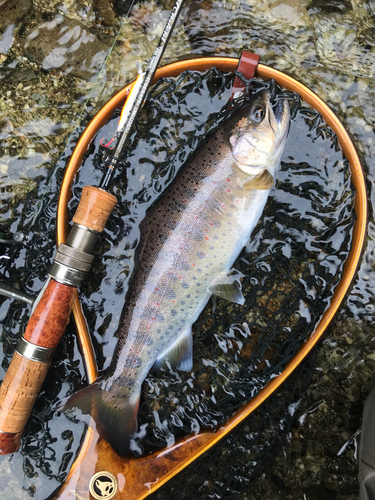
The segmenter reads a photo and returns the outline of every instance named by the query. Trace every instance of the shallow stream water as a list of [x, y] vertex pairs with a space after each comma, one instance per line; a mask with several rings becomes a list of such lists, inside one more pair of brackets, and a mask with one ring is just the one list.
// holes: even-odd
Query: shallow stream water
[[[279, 393], [229, 437], [153, 495], [157, 498], [296, 499], [358, 499], [356, 438], [360, 428], [363, 402], [375, 383], [374, 288], [375, 283], [373, 206], [374, 142], [375, 3], [354, 1], [311, 2], [302, 0], [266, 1], [188, 2], [162, 62], [197, 56], [227, 55], [237, 57], [243, 48], [260, 54], [261, 61], [296, 78], [326, 101], [348, 129], [360, 155], [368, 180], [370, 213], [366, 247], [354, 286], [319, 347]], [[57, 197], [64, 168], [80, 132], [107, 99], [136, 75], [136, 62], [149, 58], [172, 5], [149, 2], [135, 5], [127, 21], [116, 16], [111, 2], [4, 1], [0, 6], [0, 83], [1, 87], [0, 106], [0, 227], [5, 236], [18, 241], [3, 244], [1, 270], [4, 279], [34, 295], [41, 288], [54, 253], [54, 231]], [[49, 378], [31, 420], [20, 452], [0, 460], [0, 489], [11, 498], [47, 498], [66, 476], [77, 449], [83, 424], [71, 423], [62, 415], [49, 420], [51, 403], [82, 383], [83, 367], [71, 325], [53, 367], [57, 379]], [[102, 244], [103, 260], [81, 294], [97, 351], [100, 370], [109, 365], [116, 311], [124, 295], [135, 234], [132, 208], [124, 202], [116, 211]], [[150, 204], [169, 178], [163, 167], [168, 149], [173, 142], [167, 132], [163, 137], [164, 145], [153, 158], [161, 166], [158, 175], [152, 178], [146, 161], [132, 176], [137, 202]], [[3, 331], [2, 378], [28, 316], [28, 308], [6, 298], [0, 308]], [[305, 176], [303, 150], [291, 172], [286, 168], [288, 156], [296, 156], [287, 151], [276, 193], [264, 217], [275, 217], [273, 209], [282, 208], [286, 197], [290, 201], [297, 175]], [[88, 160], [74, 188], [75, 196], [83, 184], [99, 182], [100, 174]], [[344, 166], [318, 141], [320, 152], [343, 177], [335, 179], [341, 187], [347, 180]], [[153, 394], [164, 390], [157, 377], [149, 379], [149, 395], [144, 406], [156, 409]], [[115, 282], [108, 273], [112, 265], [118, 268]], [[220, 332], [217, 349], [229, 340]], [[316, 192], [316, 198], [305, 202], [315, 204], [323, 200]], [[139, 184], [154, 186], [144, 192]], [[114, 190], [122, 192], [120, 178]], [[276, 248], [280, 251], [280, 241], [274, 235]], [[158, 434], [160, 444], [169, 437]], [[285, 255], [290, 255], [288, 247], [282, 244]], [[254, 240], [260, 246], [262, 232]], [[293, 210], [305, 208], [294, 202]], [[125, 219], [120, 214], [120, 208], [125, 209]], [[56, 37], [62, 28], [64, 37]], [[313, 228], [319, 227], [319, 216]], [[207, 343], [204, 327], [202, 337]]]

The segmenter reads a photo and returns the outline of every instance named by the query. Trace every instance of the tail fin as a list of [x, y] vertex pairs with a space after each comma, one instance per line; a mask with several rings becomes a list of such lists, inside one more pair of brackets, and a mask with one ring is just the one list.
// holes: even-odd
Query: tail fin
[[105, 389], [105, 385], [103, 380], [99, 380], [94, 383], [70, 396], [67, 401], [63, 403], [61, 411], [66, 411], [72, 409], [79, 409], [84, 414], [91, 414], [96, 424], [97, 430], [102, 438], [106, 441], [121, 455], [131, 455], [130, 446], [131, 437], [137, 430], [137, 418], [140, 395], [140, 391], [135, 390], [130, 398], [125, 397], [118, 393], [109, 391]]

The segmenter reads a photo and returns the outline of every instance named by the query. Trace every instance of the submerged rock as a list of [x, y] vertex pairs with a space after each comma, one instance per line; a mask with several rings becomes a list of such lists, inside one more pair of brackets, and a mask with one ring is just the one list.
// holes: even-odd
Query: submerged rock
[[20, 21], [32, 10], [33, 4], [32, 0], [3, 0], [0, 4], [0, 32], [4, 31], [9, 25], [18, 23]]
[[68, 19], [61, 15], [57, 15], [52, 21], [40, 24], [28, 37], [25, 47], [25, 51], [27, 55], [42, 66], [44, 70], [59, 69], [62, 71], [84, 79], [88, 79], [97, 74], [107, 54], [108, 49], [106, 44], [100, 41], [96, 36], [77, 21]]
[[308, 26], [311, 22], [309, 15], [306, 9], [302, 6], [298, 0], [277, 0], [269, 6], [269, 11], [272, 16], [276, 18], [284, 21], [290, 23], [293, 27], [304, 26]]
[[118, 20], [114, 11], [112, 3], [110, 0], [95, 0], [94, 4], [94, 8], [101, 23], [105, 26], [113, 26], [118, 24]]

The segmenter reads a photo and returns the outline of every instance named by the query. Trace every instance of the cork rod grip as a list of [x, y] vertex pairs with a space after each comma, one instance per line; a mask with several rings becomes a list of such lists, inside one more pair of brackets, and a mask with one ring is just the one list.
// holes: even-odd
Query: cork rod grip
[[91, 186], [85, 186], [82, 191], [80, 202], [72, 221], [88, 228], [99, 232], [103, 231], [109, 216], [117, 202], [116, 197], [107, 192]]

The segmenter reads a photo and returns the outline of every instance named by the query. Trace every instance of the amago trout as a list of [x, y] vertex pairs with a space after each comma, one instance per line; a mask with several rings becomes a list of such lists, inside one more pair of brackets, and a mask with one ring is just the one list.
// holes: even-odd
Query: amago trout
[[136, 265], [130, 284], [120, 325], [118, 346], [109, 373], [90, 386], [74, 394], [65, 405], [65, 409], [77, 407], [84, 413], [91, 413], [96, 422], [99, 433], [121, 454], [128, 454], [131, 447], [131, 437], [137, 428], [137, 416], [142, 383], [152, 367], [168, 361], [179, 369], [188, 371], [192, 370], [192, 326], [213, 293], [243, 305], [244, 301], [239, 280], [229, 273], [236, 258], [247, 242], [263, 211], [281, 156], [289, 127], [289, 106], [282, 98], [272, 107], [268, 90], [263, 90], [252, 98], [201, 147], [180, 170], [179, 174], [167, 189], [161, 199], [150, 209], [141, 225], [141, 239], [136, 254]]

